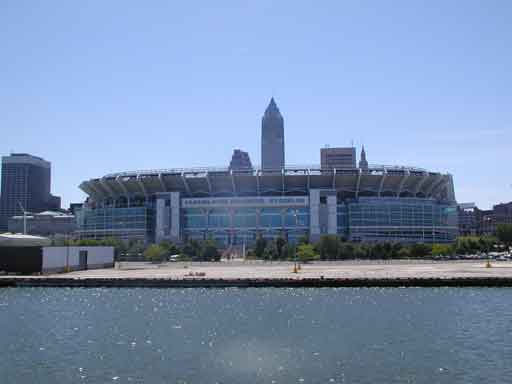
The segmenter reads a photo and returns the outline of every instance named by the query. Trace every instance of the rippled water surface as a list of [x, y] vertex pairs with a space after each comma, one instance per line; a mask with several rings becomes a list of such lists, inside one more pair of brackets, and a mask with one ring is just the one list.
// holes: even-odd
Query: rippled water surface
[[106, 289], [10, 288], [0, 290], [0, 383], [7, 383], [277, 383], [512, 383], [512, 289], [440, 289], [356, 289], [352, 288], [330, 289]]

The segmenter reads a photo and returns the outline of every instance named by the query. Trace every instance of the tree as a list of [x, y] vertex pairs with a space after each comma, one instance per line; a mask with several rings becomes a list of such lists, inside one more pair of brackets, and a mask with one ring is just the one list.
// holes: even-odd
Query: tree
[[189, 258], [196, 259], [201, 256], [200, 255], [200, 245], [196, 240], [192, 239], [191, 239], [184, 245], [182, 249], [182, 253], [187, 257]]
[[507, 246], [507, 248], [511, 246], [512, 244], [512, 224], [498, 224], [496, 230], [496, 234], [499, 241], [503, 243]]
[[314, 248], [311, 244], [302, 244], [297, 247], [297, 256], [301, 262], [307, 262], [319, 258], [319, 255], [316, 254]]
[[433, 244], [432, 249], [432, 256], [445, 256], [450, 255], [452, 254], [454, 249], [451, 245], [443, 244]]
[[267, 242], [265, 238], [264, 238], [260, 235], [258, 235], [257, 239], [256, 239], [254, 251], [254, 255], [256, 259], [260, 259], [264, 258], [264, 252], [267, 245]]
[[283, 259], [293, 260], [295, 256], [296, 248], [297, 247], [293, 244], [288, 243], [283, 246], [281, 254]]
[[144, 258], [152, 262], [161, 262], [164, 258], [166, 252], [165, 251], [162, 247], [156, 244], [151, 244], [144, 252]]
[[367, 247], [363, 244], [355, 244], [354, 247], [353, 258], [358, 259], [363, 259], [367, 257], [368, 255], [368, 251]]
[[278, 255], [275, 242], [269, 242], [265, 248], [263, 254], [263, 259], [265, 260], [269, 260], [271, 261], [277, 259]]
[[426, 244], [422, 243], [414, 243], [410, 248], [410, 257], [414, 258], [418, 258], [427, 256], [431, 254], [432, 248], [432, 247]]
[[322, 260], [331, 259], [336, 259], [338, 254], [338, 248], [339, 242], [337, 237], [333, 235], [325, 235], [321, 237], [317, 247], [318, 252], [320, 253], [320, 257]]
[[282, 253], [283, 248], [287, 243], [285, 239], [282, 237], [280, 236], [275, 239], [275, 243], [276, 257], [279, 259], [285, 258], [283, 256], [283, 251]]
[[398, 258], [402, 259], [406, 259], [410, 257], [410, 252], [408, 248], [409, 247], [403, 247], [398, 251], [397, 256]]
[[159, 245], [164, 249], [169, 256], [179, 254], [180, 252], [179, 248], [172, 242], [168, 241], [162, 241]]
[[221, 259], [221, 255], [218, 250], [218, 249], [214, 240], [209, 239], [209, 240], [204, 241], [201, 248], [201, 261], [214, 261], [219, 262]]
[[340, 259], [350, 259], [354, 258], [354, 247], [352, 243], [341, 243], [339, 248], [338, 249], [338, 254], [337, 258]]
[[138, 257], [138, 256], [143, 254], [144, 250], [144, 246], [143, 242], [139, 241], [130, 241], [128, 247], [127, 252], [130, 256], [134, 257], [132, 256]]

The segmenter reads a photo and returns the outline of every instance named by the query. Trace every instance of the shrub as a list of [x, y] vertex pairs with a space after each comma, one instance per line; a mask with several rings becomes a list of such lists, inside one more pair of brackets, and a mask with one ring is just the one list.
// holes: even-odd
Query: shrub
[[434, 244], [432, 247], [432, 256], [445, 256], [453, 254], [454, 249], [453, 246], [446, 244]]
[[205, 240], [201, 248], [201, 261], [215, 261], [217, 262], [221, 260], [221, 255], [219, 252], [215, 242], [212, 240]]
[[302, 244], [297, 247], [297, 256], [301, 262], [306, 262], [320, 258], [318, 257], [320, 256], [316, 254], [313, 246], [309, 244]]
[[152, 262], [159, 262], [163, 261], [164, 258], [166, 253], [164, 249], [160, 246], [155, 244], [151, 244], [144, 252], [144, 257], [148, 260]]

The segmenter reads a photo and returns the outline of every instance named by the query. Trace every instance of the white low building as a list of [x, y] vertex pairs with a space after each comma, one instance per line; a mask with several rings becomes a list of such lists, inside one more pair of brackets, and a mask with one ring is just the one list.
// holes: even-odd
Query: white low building
[[8, 273], [22, 273], [26, 274], [37, 273], [55, 273], [69, 271], [103, 268], [111, 268], [114, 264], [114, 247], [108, 246], [46, 246], [50, 243], [48, 239], [33, 236], [5, 234], [0, 236], [0, 271]]

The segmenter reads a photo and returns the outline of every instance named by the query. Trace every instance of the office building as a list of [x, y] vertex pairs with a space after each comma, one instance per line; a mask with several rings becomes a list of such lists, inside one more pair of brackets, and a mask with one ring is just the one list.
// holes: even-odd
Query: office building
[[230, 160], [229, 170], [252, 170], [253, 168], [250, 159], [249, 155], [247, 152], [237, 149], [235, 149], [233, 153], [231, 161]]
[[8, 228], [8, 219], [13, 216], [23, 214], [23, 210], [31, 212], [41, 212], [50, 209], [60, 209], [60, 198], [50, 194], [51, 179], [51, 164], [43, 159], [32, 155], [19, 153], [14, 153], [9, 156], [2, 157], [2, 177], [0, 201], [0, 232], [5, 232]]
[[354, 147], [349, 147], [343, 148], [341, 147], [331, 148], [325, 147], [327, 148], [321, 148], [321, 169], [352, 169], [356, 168], [356, 151]]
[[73, 234], [77, 229], [76, 219], [74, 215], [66, 213], [54, 211], [44, 211], [44, 212], [32, 214], [28, 213], [24, 216], [13, 216], [8, 219], [8, 231], [12, 233], [23, 233], [26, 224], [27, 233], [31, 235], [48, 236]]
[[281, 171], [285, 166], [285, 154], [284, 131], [284, 120], [275, 102], [274, 98], [272, 98], [262, 117], [261, 140], [261, 158], [262, 164], [261, 168], [265, 170]]
[[492, 210], [482, 212], [481, 222], [482, 230], [483, 234], [492, 236], [496, 235], [496, 229], [499, 224], [512, 224], [512, 202], [507, 203], [503, 203], [494, 205]]
[[458, 207], [458, 216], [459, 236], [473, 236], [480, 235], [482, 232], [481, 224], [482, 216], [482, 211], [478, 209], [475, 203], [459, 203], [457, 209]]

